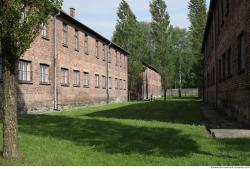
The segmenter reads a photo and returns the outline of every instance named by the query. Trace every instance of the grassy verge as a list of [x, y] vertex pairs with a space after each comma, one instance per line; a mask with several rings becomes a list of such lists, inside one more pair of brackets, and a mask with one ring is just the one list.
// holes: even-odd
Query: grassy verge
[[[0, 164], [5, 165], [110, 165], [250, 165], [250, 139], [214, 139], [209, 137], [203, 123], [203, 118], [199, 109], [200, 105], [200, 101], [194, 98], [172, 98], [165, 102], [161, 101], [149, 102], [139, 102], [115, 104], [105, 106], [81, 109], [65, 112], [61, 112], [42, 115], [29, 115], [19, 119], [20, 143], [23, 160], [16, 162], [7, 161], [0, 159]], [[2, 137], [0, 140], [0, 147], [2, 147]], [[2, 132], [2, 125], [1, 123], [0, 132]]]

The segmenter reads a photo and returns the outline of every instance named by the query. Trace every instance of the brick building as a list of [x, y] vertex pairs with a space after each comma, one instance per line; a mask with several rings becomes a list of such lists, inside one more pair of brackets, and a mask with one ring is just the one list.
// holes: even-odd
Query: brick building
[[142, 98], [145, 99], [151, 99], [151, 95], [154, 98], [161, 97], [163, 93], [162, 92], [162, 84], [161, 77], [158, 71], [153, 67], [149, 65], [144, 62], [143, 64], [144, 68], [144, 70], [142, 74], [143, 79], [142, 90]]
[[[59, 110], [83, 106], [91, 104], [100, 104], [108, 101], [113, 102], [126, 101], [128, 98], [127, 84], [128, 76], [127, 58], [128, 54], [125, 50], [118, 46], [78, 21], [74, 17], [76, 11], [72, 8], [69, 15], [62, 11], [57, 17], [52, 17], [46, 25], [42, 25], [41, 33], [32, 44], [30, 49], [20, 58], [17, 75], [18, 83], [18, 110], [23, 113], [44, 112], [54, 110]], [[2, 79], [2, 74], [0, 70], [0, 79]], [[0, 68], [2, 67], [0, 63]]]
[[202, 51], [204, 54], [204, 69], [205, 67], [204, 76], [204, 101], [220, 109], [224, 114], [236, 119], [246, 126], [250, 126], [250, 113], [249, 109], [250, 103], [250, 74], [249, 76], [250, 68], [250, 0], [211, 0], [208, 19], [205, 32]]

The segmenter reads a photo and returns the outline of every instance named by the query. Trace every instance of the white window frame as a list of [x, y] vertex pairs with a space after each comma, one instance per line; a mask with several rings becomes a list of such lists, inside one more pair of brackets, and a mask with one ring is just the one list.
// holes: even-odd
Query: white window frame
[[83, 84], [85, 88], [89, 88], [89, 72], [84, 72], [83, 75]]
[[48, 84], [49, 82], [49, 65], [45, 64], [40, 64], [40, 83], [44, 83]]
[[100, 88], [100, 75], [99, 74], [95, 74], [95, 88]]
[[104, 74], [102, 77], [102, 88], [105, 89], [106, 89], [107, 86], [106, 81], [106, 76]]
[[69, 70], [66, 68], [61, 68], [61, 84], [64, 85], [69, 85]]
[[109, 77], [109, 82], [108, 80], [109, 88], [110, 89], [112, 89], [112, 77]]
[[68, 25], [65, 23], [63, 23], [63, 31], [62, 35], [63, 33], [62, 38], [62, 44], [65, 46], [67, 46], [68, 42]]
[[41, 30], [41, 36], [44, 38], [48, 39], [49, 37], [48, 24], [42, 23]]
[[85, 54], [88, 54], [89, 50], [88, 49], [88, 36], [89, 36], [86, 32], [84, 35], [84, 50]]
[[97, 59], [99, 59], [99, 42], [100, 41], [96, 40], [95, 49], [95, 54]]
[[80, 85], [80, 71], [78, 70], [73, 70], [73, 84], [76, 88], [76, 86], [79, 87]]
[[32, 80], [31, 62], [30, 61], [20, 60], [19, 59], [18, 72], [18, 76], [19, 74], [18, 79], [20, 81], [27, 82], [31, 82]]
[[103, 53], [103, 61], [107, 60], [106, 59], [106, 46], [107, 45], [103, 44], [103, 51], [102, 49]]
[[78, 51], [79, 51], [79, 32], [76, 28], [75, 31], [75, 42], [74, 40], [75, 44], [74, 43], [75, 46], [75, 50]]

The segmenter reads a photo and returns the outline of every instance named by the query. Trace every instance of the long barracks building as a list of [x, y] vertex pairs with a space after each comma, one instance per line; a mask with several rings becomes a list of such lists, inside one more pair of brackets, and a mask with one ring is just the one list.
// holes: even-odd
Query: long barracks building
[[[48, 24], [42, 26], [41, 34], [37, 38], [19, 61], [17, 76], [18, 84], [17, 88], [18, 92], [18, 111], [24, 113], [45, 112], [53, 110], [59, 110], [83, 106], [91, 104], [99, 104], [109, 102], [127, 101], [128, 97], [128, 73], [127, 60], [128, 52], [105, 38], [93, 30], [89, 28], [75, 19], [75, 10], [71, 7], [69, 15], [62, 10], [57, 17], [51, 18]], [[2, 78], [2, 66], [0, 61], [0, 82]], [[0, 93], [2, 92], [0, 83]]]
[[249, 127], [250, 125], [250, 112], [249, 108], [250, 104], [250, 33], [250, 0], [211, 0], [208, 19], [205, 32], [202, 51], [204, 54], [204, 63], [205, 67], [204, 76], [204, 100], [209, 104], [215, 106], [224, 113], [239, 121], [243, 124]]

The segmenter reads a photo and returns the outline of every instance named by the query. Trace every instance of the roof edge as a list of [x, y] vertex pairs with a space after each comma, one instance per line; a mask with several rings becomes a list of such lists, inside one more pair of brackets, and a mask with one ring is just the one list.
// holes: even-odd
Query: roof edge
[[207, 22], [206, 25], [204, 34], [203, 39], [201, 53], [203, 53], [205, 48], [205, 44], [208, 36], [209, 30], [211, 26], [211, 22], [213, 21], [213, 13], [215, 6], [215, 5], [217, 1], [218, 0], [211, 0], [210, 3], [208, 14]]

